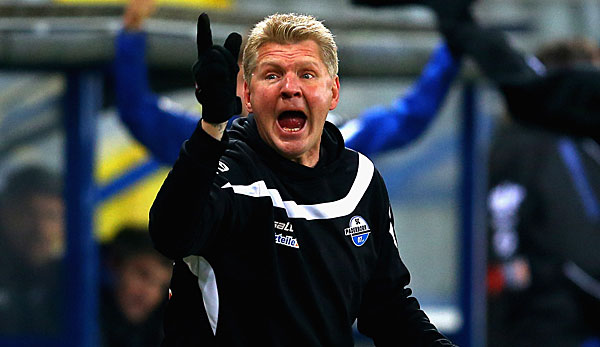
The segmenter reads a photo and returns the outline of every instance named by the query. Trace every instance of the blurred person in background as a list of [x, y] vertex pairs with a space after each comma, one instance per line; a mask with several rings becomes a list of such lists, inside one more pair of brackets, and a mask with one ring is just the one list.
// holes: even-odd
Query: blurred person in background
[[125, 227], [119, 231], [113, 240], [105, 247], [106, 253], [104, 257], [110, 271], [112, 281], [103, 286], [101, 293], [100, 318], [102, 341], [101, 345], [107, 347], [146, 347], [159, 346], [164, 335], [162, 329], [164, 309], [168, 296], [168, 286], [172, 268], [172, 262], [160, 254], [154, 249], [146, 228], [138, 227]]
[[555, 41], [543, 47], [535, 57], [528, 57], [509, 45], [503, 33], [481, 27], [471, 13], [469, 0], [428, 0], [436, 12], [441, 30], [452, 47], [475, 60], [485, 75], [500, 88], [506, 100], [510, 117], [519, 123], [507, 122], [499, 127], [491, 150], [488, 205], [489, 216], [488, 309], [488, 346], [600, 346], [600, 325], [597, 318], [600, 313], [600, 194], [600, 76], [600, 49], [595, 41], [581, 38]]
[[6, 177], [0, 197], [0, 334], [49, 334], [59, 332], [62, 314], [60, 310], [64, 301], [61, 288], [62, 278], [62, 262], [65, 246], [64, 203], [62, 195], [62, 182], [60, 177], [45, 167], [34, 165], [29, 165], [15, 170]]
[[[114, 66], [117, 106], [119, 116], [135, 138], [148, 148], [159, 161], [169, 165], [174, 162], [183, 142], [190, 136], [197, 124], [200, 115], [184, 111], [165, 97], [159, 97], [150, 90], [145, 59], [146, 51], [146, 34], [143, 30], [144, 22], [155, 10], [154, 0], [131, 0], [128, 4], [123, 19], [123, 28], [116, 37]], [[405, 94], [397, 98], [391, 105], [371, 107], [365, 110], [356, 118], [340, 127], [347, 146], [369, 156], [388, 150], [396, 149], [411, 143], [425, 132], [442, 106], [449, 89], [459, 70], [459, 59], [452, 55], [445, 44], [441, 44], [433, 52], [420, 77]], [[237, 92], [241, 97], [241, 87], [243, 83], [243, 67], [238, 75]], [[243, 104], [241, 116], [246, 116], [248, 112]], [[329, 120], [336, 123], [336, 119], [330, 115]]]
[[[582, 346], [593, 341], [600, 346], [600, 325], [597, 318], [600, 312], [600, 213], [600, 145], [589, 137], [565, 136], [541, 129], [529, 127], [505, 119], [496, 131], [490, 155], [490, 168], [488, 205], [490, 230], [489, 239], [490, 248], [488, 266], [488, 321], [490, 346]], [[582, 39], [556, 41], [547, 45], [536, 54], [547, 70], [568, 68], [583, 64], [600, 66], [600, 49], [594, 41]]]

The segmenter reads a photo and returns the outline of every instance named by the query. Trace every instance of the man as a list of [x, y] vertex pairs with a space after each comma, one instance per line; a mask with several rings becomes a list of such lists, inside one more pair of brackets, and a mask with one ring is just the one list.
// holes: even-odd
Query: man
[[63, 300], [61, 284], [62, 267], [65, 245], [64, 214], [64, 203], [62, 197], [62, 186], [60, 177], [45, 167], [33, 164], [21, 167], [10, 173], [6, 178], [4, 188], [0, 197], [0, 333], [7, 335], [31, 333], [38, 334], [57, 334], [61, 326], [60, 316]]
[[[367, 158], [346, 148], [338, 130], [324, 119], [339, 101], [339, 80], [337, 76], [337, 50], [331, 32], [312, 17], [291, 14], [269, 16], [253, 28], [244, 51], [244, 103], [252, 115], [235, 121], [231, 131], [225, 132], [227, 120], [240, 111], [241, 105], [236, 93], [237, 58], [241, 37], [231, 33], [223, 47], [212, 44], [208, 18], [204, 13], [198, 20], [198, 41], [199, 59], [194, 68], [198, 99], [203, 105], [203, 117], [190, 139], [186, 141], [174, 166], [159, 192], [150, 212], [150, 233], [157, 249], [176, 261], [171, 287], [172, 296], [167, 309], [165, 346], [187, 346], [208, 343], [219, 345], [248, 345], [353, 346], [352, 323], [358, 318], [358, 329], [380, 346], [404, 344], [414, 346], [452, 345], [429, 321], [408, 287], [409, 275], [398, 254], [391, 210], [382, 178]], [[204, 304], [212, 330], [199, 332], [193, 307]]]
[[490, 187], [488, 199], [490, 237], [490, 248], [488, 270], [488, 346], [597, 346], [600, 342], [600, 327], [596, 318], [600, 312], [600, 262], [598, 256], [600, 216], [600, 85], [600, 50], [594, 41], [574, 40], [553, 43], [538, 54], [539, 60], [525, 56], [509, 44], [503, 33], [485, 28], [478, 24], [470, 10], [471, 0], [425, 0], [432, 3], [438, 17], [440, 29], [451, 47], [473, 58], [486, 76], [497, 85], [505, 98], [511, 118], [522, 124], [503, 125], [498, 130], [490, 156]]
[[[123, 18], [123, 30], [119, 32], [115, 42], [115, 52], [114, 69], [117, 109], [120, 118], [135, 138], [147, 148], [158, 161], [170, 165], [175, 161], [182, 143], [193, 132], [198, 120], [198, 115], [185, 111], [164, 97], [159, 97], [150, 91], [145, 60], [146, 46], [146, 35], [142, 29], [145, 19], [152, 14], [154, 7], [153, 0], [130, 0]], [[448, 91], [460, 68], [459, 58], [452, 55], [445, 44], [440, 44], [433, 52], [419, 79], [414, 83], [408, 92], [398, 97], [389, 105], [380, 105], [363, 110], [356, 118], [340, 127], [347, 146], [370, 157], [382, 152], [399, 148], [412, 143], [426, 131], [443, 104]], [[240, 70], [238, 81], [238, 96], [242, 96], [243, 78]], [[242, 107], [241, 117], [248, 114], [246, 108]]]
[[[488, 321], [490, 346], [530, 346], [536, 344], [547, 346], [572, 346], [597, 345], [600, 340], [600, 327], [596, 318], [600, 312], [600, 292], [596, 288], [600, 288], [600, 259], [596, 256], [600, 241], [600, 145], [588, 137], [569, 137], [518, 125], [513, 122], [499, 126], [490, 155], [490, 188], [488, 200], [490, 233]], [[554, 41], [546, 46], [536, 55], [548, 70], [567, 69], [583, 64], [594, 65], [600, 63], [600, 49], [595, 41], [580, 39]]]
[[164, 307], [171, 269], [171, 262], [154, 250], [145, 228], [133, 227], [125, 227], [119, 231], [114, 239], [107, 246], [107, 261], [115, 282], [102, 288], [100, 315], [102, 346], [112, 347], [116, 346], [139, 347], [159, 346], [163, 337], [161, 326], [163, 321]]

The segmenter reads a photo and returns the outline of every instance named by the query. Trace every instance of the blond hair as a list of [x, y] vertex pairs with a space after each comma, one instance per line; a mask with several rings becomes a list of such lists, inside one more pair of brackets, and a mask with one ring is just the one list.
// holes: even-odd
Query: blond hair
[[256, 67], [257, 61], [258, 49], [266, 43], [291, 44], [306, 40], [313, 40], [319, 45], [321, 52], [321, 57], [327, 69], [330, 76], [333, 77], [338, 74], [338, 65], [337, 46], [334, 40], [334, 35], [322, 23], [312, 16], [291, 13], [287, 14], [274, 14], [267, 17], [260, 22], [256, 24], [249, 34], [243, 55], [244, 78], [249, 84], [253, 72]]

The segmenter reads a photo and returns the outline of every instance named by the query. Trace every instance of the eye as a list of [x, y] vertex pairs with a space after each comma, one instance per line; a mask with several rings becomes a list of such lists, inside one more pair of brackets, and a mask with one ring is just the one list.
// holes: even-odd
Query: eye
[[315, 77], [312, 73], [305, 73], [300, 76], [304, 79], [311, 79]]
[[265, 79], [268, 80], [273, 80], [277, 78], [277, 75], [273, 73], [268, 73], [270, 74], [266, 74]]

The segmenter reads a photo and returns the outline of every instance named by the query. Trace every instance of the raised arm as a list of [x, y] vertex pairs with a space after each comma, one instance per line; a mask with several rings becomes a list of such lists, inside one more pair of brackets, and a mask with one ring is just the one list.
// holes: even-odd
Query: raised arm
[[545, 76], [541, 76], [520, 82], [503, 84], [500, 87], [506, 99], [512, 118], [526, 124], [530, 124], [554, 131], [573, 135], [593, 137], [600, 143], [600, 70], [569, 69], [549, 73]]
[[141, 30], [143, 22], [148, 15], [152, 13], [152, 0], [133, 0], [129, 4], [124, 17], [124, 28], [117, 35], [115, 45], [114, 71], [117, 109], [119, 116], [135, 138], [149, 150], [161, 162], [170, 165], [174, 162], [184, 140], [190, 136], [195, 127], [199, 117], [185, 111], [166, 98], [161, 98], [151, 92], [149, 85], [145, 58], [146, 52], [146, 33]]
[[185, 142], [178, 158], [160, 190], [150, 211], [149, 231], [156, 248], [165, 255], [174, 259], [181, 258], [193, 254], [200, 254], [215, 236], [215, 230], [232, 219], [221, 217], [232, 214], [227, 212], [230, 205], [225, 192], [219, 188], [221, 185], [214, 183], [219, 159], [225, 150], [227, 141], [224, 131], [228, 119], [240, 112], [241, 104], [235, 93], [236, 87], [236, 78], [238, 70], [237, 59], [242, 37], [236, 33], [231, 33], [223, 46], [213, 45], [208, 16], [203, 13], [198, 20], [198, 59], [193, 68], [196, 85], [196, 97], [203, 106], [203, 117], [190, 138]]
[[506, 101], [512, 118], [522, 122], [565, 133], [600, 138], [600, 83], [600, 70], [573, 68], [545, 73], [543, 66], [510, 45], [503, 32], [482, 27], [471, 15], [470, 5], [474, 0], [426, 0], [424, 2], [430, 4], [437, 15], [439, 28], [452, 49], [474, 59], [483, 73], [499, 87]]
[[399, 97], [390, 106], [378, 106], [365, 110], [355, 119], [347, 123], [341, 129], [347, 147], [354, 149], [368, 156], [372, 156], [381, 152], [399, 148], [410, 143], [420, 136], [428, 127], [438, 113], [453, 82], [459, 70], [460, 64], [458, 60], [454, 58], [445, 44], [440, 44], [432, 54], [420, 77], [413, 85], [409, 92]]

